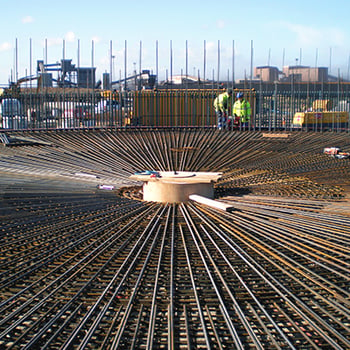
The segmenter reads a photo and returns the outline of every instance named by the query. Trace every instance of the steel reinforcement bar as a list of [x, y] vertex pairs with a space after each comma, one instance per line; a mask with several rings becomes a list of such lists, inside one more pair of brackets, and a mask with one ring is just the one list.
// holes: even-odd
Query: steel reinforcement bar
[[[14, 273], [14, 281], [2, 294], [0, 333], [1, 343], [9, 348], [111, 348], [177, 348], [181, 347], [223, 349], [228, 348], [345, 349], [350, 345], [349, 302], [349, 231], [350, 219], [343, 218], [335, 223], [332, 216], [324, 215], [319, 227], [310, 225], [306, 231], [300, 220], [311, 223], [316, 220], [309, 214], [316, 214], [318, 209], [313, 208], [289, 211], [275, 204], [237, 203], [235, 212], [225, 214], [193, 203], [172, 206], [159, 204], [144, 205], [102, 225], [98, 233], [100, 239], [91, 240], [85, 245], [77, 235], [73, 240], [72, 249], [52, 257], [51, 261], [35, 267], [30, 275], [23, 274], [21, 279]], [[321, 238], [323, 227], [332, 232], [332, 237]], [[91, 219], [97, 223], [102, 220], [99, 216]], [[83, 233], [84, 227], [76, 228]]]
[[[325, 198], [339, 198], [342, 193], [337, 186], [321, 185], [316, 181], [327, 174], [331, 185], [335, 174], [346, 174], [341, 182], [347, 184], [348, 160], [338, 161], [320, 153], [330, 135], [297, 134], [278, 142], [267, 139], [260, 133], [228, 133], [211, 130], [176, 130], [38, 133], [35, 137], [52, 145], [5, 147], [0, 152], [1, 189], [0, 294], [0, 347], [11, 349], [125, 349], [163, 348], [174, 349], [346, 349], [350, 347], [350, 252], [350, 216], [345, 213], [327, 213]], [[96, 184], [107, 181], [117, 187], [133, 183], [127, 178], [135, 171], [144, 169], [222, 171], [223, 177], [216, 187], [216, 196], [233, 205], [234, 210], [228, 213], [193, 203], [173, 204], [148, 203], [119, 196], [117, 191], [104, 192], [96, 189]], [[243, 197], [234, 194], [250, 190], [254, 195]], [[347, 145], [347, 140], [336, 134], [336, 141]], [[75, 173], [90, 175], [78, 178]]]

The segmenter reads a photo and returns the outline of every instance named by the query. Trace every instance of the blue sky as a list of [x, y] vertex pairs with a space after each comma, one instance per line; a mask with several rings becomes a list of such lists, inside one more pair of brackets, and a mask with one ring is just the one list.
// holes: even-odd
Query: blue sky
[[[291, 1], [272, 0], [220, 1], [195, 0], [155, 1], [85, 1], [79, 0], [65, 1], [20, 0], [0, 1], [2, 29], [0, 33], [0, 84], [7, 84], [15, 70], [15, 49], [17, 40], [18, 64], [18, 78], [35, 72], [36, 61], [44, 58], [47, 48], [47, 63], [54, 63], [64, 58], [73, 60], [73, 64], [78, 64], [78, 50], [81, 67], [96, 66], [97, 70], [97, 79], [101, 79], [103, 72], [109, 72], [111, 64], [110, 45], [112, 41], [114, 80], [124, 75], [124, 48], [127, 41], [127, 74], [131, 74], [135, 67], [156, 71], [156, 48], [158, 44], [158, 70], [160, 79], [164, 79], [167, 71], [170, 76], [170, 47], [172, 47], [172, 73], [176, 75], [186, 71], [186, 40], [188, 49], [188, 73], [204, 75], [204, 46], [206, 53], [205, 76], [210, 79], [218, 74], [218, 41], [220, 41], [220, 78], [231, 78], [233, 65], [235, 78], [249, 77], [252, 56], [253, 67], [270, 64], [281, 69], [283, 65], [329, 66], [331, 74], [348, 77], [350, 48], [350, 1], [297, 0]], [[234, 45], [234, 63], [232, 61]]]

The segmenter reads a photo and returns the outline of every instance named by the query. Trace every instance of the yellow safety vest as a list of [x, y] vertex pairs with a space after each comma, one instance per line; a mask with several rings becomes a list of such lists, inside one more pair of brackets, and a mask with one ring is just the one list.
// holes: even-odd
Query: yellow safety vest
[[241, 122], [246, 122], [250, 120], [251, 112], [251, 107], [249, 102], [245, 100], [239, 101], [241, 100], [236, 100], [233, 107], [233, 114], [239, 117], [240, 117]]
[[228, 110], [229, 101], [230, 97], [228, 93], [226, 92], [224, 92], [216, 97], [214, 100], [214, 107], [216, 111], [220, 111], [224, 112]]

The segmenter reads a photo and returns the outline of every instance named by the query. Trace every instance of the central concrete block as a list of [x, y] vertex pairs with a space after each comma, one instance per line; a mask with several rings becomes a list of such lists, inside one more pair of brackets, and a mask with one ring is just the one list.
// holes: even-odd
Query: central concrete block
[[147, 172], [135, 174], [129, 178], [144, 182], [143, 189], [143, 199], [147, 201], [167, 203], [174, 203], [187, 202], [190, 195], [195, 194], [212, 199], [214, 198], [214, 190], [213, 185], [221, 175], [221, 173], [199, 172], [153, 172], [150, 176]]
[[210, 198], [214, 198], [214, 191], [212, 183], [185, 183], [157, 182], [145, 182], [143, 186], [143, 199], [146, 201], [164, 202], [172, 203], [187, 202], [191, 194], [198, 194]]

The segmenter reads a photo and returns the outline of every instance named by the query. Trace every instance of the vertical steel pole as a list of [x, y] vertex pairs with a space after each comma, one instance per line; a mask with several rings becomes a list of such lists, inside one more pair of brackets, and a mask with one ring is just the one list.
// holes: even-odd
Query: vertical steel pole
[[218, 40], [217, 55], [217, 71], [218, 69], [217, 74], [217, 88], [219, 89], [220, 73], [220, 40]]
[[79, 69], [80, 67], [80, 39], [78, 39], [77, 46], [77, 63]]
[[155, 125], [158, 126], [159, 124], [160, 107], [159, 103], [158, 88], [159, 67], [158, 54], [159, 56], [158, 49], [158, 39], [156, 42], [156, 80], [155, 84], [156, 90], [155, 96], [156, 100], [156, 112]]
[[250, 78], [249, 89], [251, 90], [252, 83], [253, 73], [253, 40], [251, 40], [251, 52], [250, 67]]
[[[93, 69], [94, 65], [94, 40], [92, 40], [91, 57], [91, 81], [93, 81], [93, 73], [94, 67]], [[95, 96], [94, 87], [93, 85], [92, 96], [92, 101], [95, 106], [96, 101], [95, 100]], [[101, 122], [101, 116], [100, 118], [100, 124]], [[88, 86], [89, 88], [89, 83]]]
[[159, 73], [159, 68], [158, 53], [158, 39], [156, 42], [156, 85], [155, 85], [157, 89], [158, 85], [158, 83], [159, 79], [158, 81], [159, 77], [158, 79]]
[[205, 83], [206, 77], [206, 40], [204, 40], [204, 46], [203, 50], [204, 54], [203, 61], [203, 80]]
[[62, 46], [62, 57], [64, 61], [65, 58], [65, 39], [63, 39]]
[[94, 40], [92, 40], [91, 56], [91, 80], [92, 88], [94, 88], [93, 72], [94, 62]]
[[94, 40], [92, 40], [91, 53], [91, 65], [93, 68], [94, 64]]
[[172, 40], [170, 40], [170, 84], [172, 88], [173, 78], [173, 55]]
[[124, 90], [126, 93], [127, 87], [127, 42], [125, 39], [124, 55]]
[[235, 85], [235, 42], [233, 39], [232, 44], [232, 89], [234, 89]]
[[[79, 70], [80, 67], [80, 41], [78, 38], [77, 45], [77, 64]], [[78, 72], [77, 80], [78, 88], [80, 87], [80, 83], [79, 74]]]
[[[127, 101], [127, 40], [125, 40], [124, 47], [124, 94], [122, 94], [122, 96], [124, 95], [124, 100]], [[122, 126], [122, 122], [121, 120], [121, 124]]]
[[[251, 99], [252, 86], [253, 72], [253, 40], [251, 40], [251, 56], [250, 73], [249, 90], [249, 94], [250, 104], [252, 100]], [[248, 128], [250, 131], [251, 127], [251, 122], [249, 122]], [[254, 116], [251, 115], [252, 120]]]
[[[29, 74], [31, 78], [32, 74], [32, 38], [30, 38], [30, 64], [29, 68], [30, 66], [30, 70]], [[32, 79], [30, 79], [30, 88], [32, 88]]]
[[15, 80], [17, 83], [18, 79], [18, 40], [16, 37], [15, 42], [15, 69], [14, 67], [15, 75]]
[[274, 102], [273, 119], [273, 130], [276, 130], [277, 126], [277, 81], [274, 81]]
[[186, 77], [186, 91], [188, 88], [188, 42], [186, 39], [185, 46], [185, 61]]
[[111, 84], [113, 80], [113, 55], [112, 40], [110, 40], [110, 88], [112, 88], [112, 85]]
[[142, 67], [142, 42], [140, 39], [139, 54], [139, 74], [141, 77]]
[[186, 58], [185, 66], [186, 72], [185, 89], [185, 122], [187, 126], [188, 118], [188, 114], [189, 116], [188, 109], [188, 40], [186, 40], [185, 45], [185, 60]]
[[29, 44], [30, 53], [29, 62], [29, 69], [30, 83], [29, 83], [31, 94], [30, 92], [29, 108], [26, 110], [30, 112], [25, 114], [26, 122], [26, 128], [31, 128], [33, 127], [31, 119], [32, 112], [33, 108], [32, 103], [33, 103], [32, 98], [32, 90], [31, 92], [32, 86], [32, 44], [32, 40], [30, 37]]
[[44, 64], [47, 64], [47, 49], [48, 45], [47, 43], [47, 39], [45, 39], [45, 43], [44, 54]]
[[[173, 103], [173, 95], [171, 89], [172, 91], [173, 77], [173, 53], [172, 44], [172, 40], [170, 40], [170, 111], [173, 111], [174, 104]], [[177, 127], [177, 123], [176, 119], [174, 124], [173, 120], [174, 114], [170, 112], [170, 116], [169, 114], [170, 120], [170, 125], [168, 126], [172, 126], [175, 124]]]

